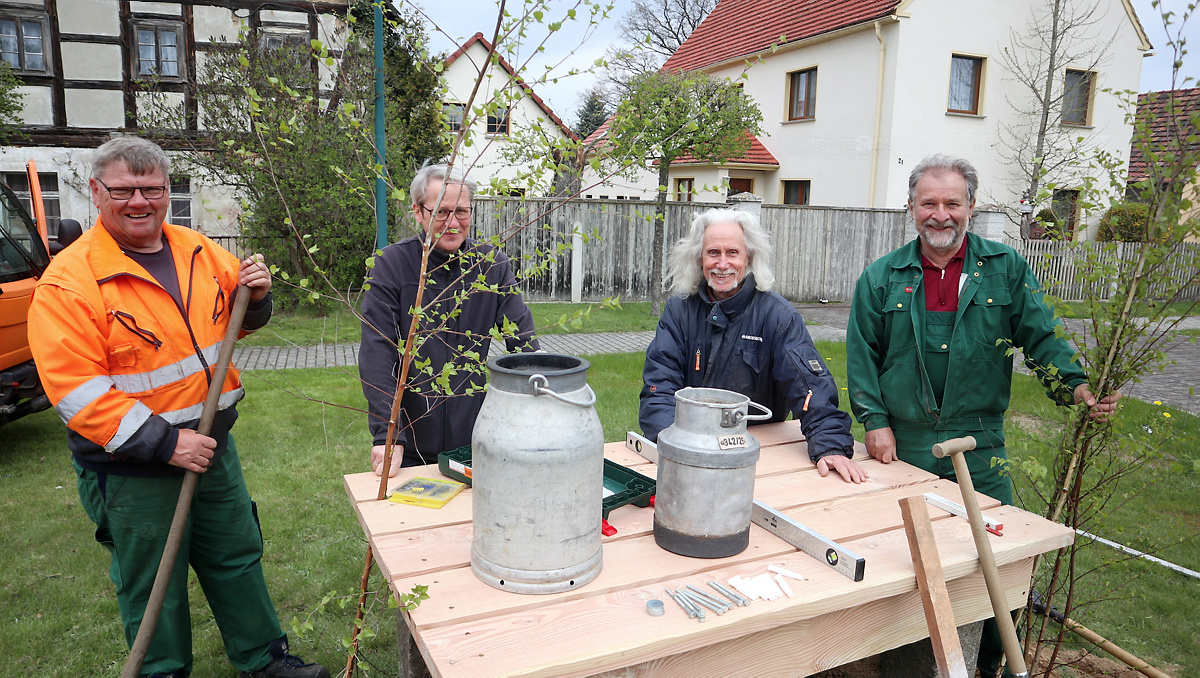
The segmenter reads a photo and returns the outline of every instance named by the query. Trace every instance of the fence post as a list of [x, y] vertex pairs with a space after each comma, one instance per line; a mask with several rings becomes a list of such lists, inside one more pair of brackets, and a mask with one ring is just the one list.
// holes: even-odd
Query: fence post
[[571, 256], [571, 299], [573, 303], [582, 303], [582, 289], [584, 269], [584, 241], [582, 235], [582, 222], [576, 220], [573, 224]]

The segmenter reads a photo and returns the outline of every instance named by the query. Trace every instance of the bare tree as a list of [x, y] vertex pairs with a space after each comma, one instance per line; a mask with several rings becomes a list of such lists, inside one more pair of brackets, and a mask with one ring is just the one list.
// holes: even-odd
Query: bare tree
[[630, 83], [640, 76], [658, 71], [669, 57], [677, 50], [715, 6], [718, 0], [635, 0], [632, 8], [620, 20], [619, 26], [622, 36], [629, 45], [615, 45], [606, 50], [607, 67], [599, 79], [606, 105], [614, 109], [631, 94]]
[[[1084, 153], [1086, 120], [1090, 98], [1096, 87], [1095, 73], [1107, 60], [1107, 47], [1115, 36], [1104, 38], [1098, 32], [1106, 14], [1098, 5], [1077, 0], [1051, 0], [1034, 6], [1024, 30], [1011, 29], [1009, 45], [1005, 47], [1000, 57], [1009, 78], [1017, 83], [1024, 97], [1007, 99], [1016, 113], [1015, 123], [1000, 125], [1000, 154], [1014, 170], [1013, 184], [1035, 205], [1039, 189], [1048, 183], [1055, 183], [1070, 176], [1067, 170], [1081, 159]], [[1023, 239], [1030, 239], [1034, 212], [1022, 214], [1020, 234]]]
[[620, 21], [619, 26], [623, 38], [629, 43], [644, 45], [648, 51], [661, 56], [660, 64], [675, 52], [715, 6], [717, 0], [636, 0], [633, 7]]

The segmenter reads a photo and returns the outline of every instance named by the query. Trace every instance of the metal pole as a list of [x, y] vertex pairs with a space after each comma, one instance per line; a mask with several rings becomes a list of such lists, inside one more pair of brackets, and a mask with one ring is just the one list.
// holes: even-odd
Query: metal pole
[[377, 0], [374, 5], [375, 109], [375, 142], [378, 173], [375, 182], [376, 226], [377, 226], [376, 249], [383, 249], [388, 243], [387, 195], [385, 177], [387, 173], [386, 161], [384, 84], [383, 37], [383, 0]]

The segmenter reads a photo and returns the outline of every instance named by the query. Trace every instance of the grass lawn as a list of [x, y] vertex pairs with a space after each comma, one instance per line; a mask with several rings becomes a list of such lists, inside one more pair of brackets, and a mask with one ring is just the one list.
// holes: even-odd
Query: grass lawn
[[[361, 341], [361, 321], [348, 307], [340, 306], [324, 314], [319, 313], [314, 307], [305, 305], [285, 311], [277, 311], [266, 327], [241, 340], [241, 345], [258, 347], [273, 346], [310, 346], [324, 344], [357, 343]], [[655, 330], [658, 317], [650, 314], [650, 302], [623, 303], [620, 308], [603, 308], [598, 304], [529, 303], [538, 333], [542, 335], [556, 334]]]
[[[1172, 316], [1195, 315], [1197, 308], [1193, 302], [1176, 302], [1168, 305], [1164, 315]], [[1087, 317], [1087, 313], [1085, 307], [1085, 302], [1064, 302], [1061, 313], [1064, 317], [1071, 318], [1078, 318]], [[1135, 309], [1135, 314], [1146, 315], [1147, 311], [1145, 308], [1140, 311]]]
[[[330, 666], [335, 676], [346, 659], [341, 640], [348, 636], [352, 612], [339, 606], [340, 597], [314, 613], [324, 595], [348, 596], [356, 590], [366, 546], [342, 487], [341, 475], [367, 469], [369, 439], [361, 410], [364, 405], [355, 369], [251, 372], [244, 376], [248, 393], [235, 430], [249, 486], [258, 504], [266, 546], [264, 567], [285, 631], [312, 615], [313, 630], [292, 639], [295, 653]], [[0, 627], [0, 676], [117, 676], [126, 654], [104, 549], [93, 541], [93, 527], [80, 508], [62, 426], [53, 412], [43, 412], [2, 427], [4, 446], [0, 456], [0, 516], [6, 548], [0, 551], [0, 606], [6, 617]], [[1152, 440], [1165, 456], [1127, 482], [1094, 532], [1191, 569], [1200, 571], [1200, 475], [1193, 469], [1200, 456], [1200, 424], [1194, 417], [1166, 408], [1128, 400], [1120, 423], [1122, 435]], [[1080, 600], [1102, 600], [1076, 611], [1074, 618], [1130, 651], [1168, 669], [1176, 678], [1200, 678], [1200, 581], [1139, 560], [1128, 560], [1106, 567], [1088, 581]], [[595, 390], [606, 439], [615, 441], [636, 425], [641, 354], [590, 356], [589, 382]], [[1017, 376], [1007, 439], [1014, 455], [1044, 456], [1042, 437], [1059, 425], [1058, 414], [1030, 377]], [[195, 678], [236, 676], [223, 654], [219, 633], [193, 580]], [[367, 622], [379, 635], [364, 642], [366, 676], [395, 675], [394, 612], [377, 599]], [[846, 384], [844, 343], [818, 344], [840, 386]], [[1084, 567], [1115, 558], [1117, 552], [1099, 546], [1084, 554]], [[376, 572], [371, 588], [383, 587]]]

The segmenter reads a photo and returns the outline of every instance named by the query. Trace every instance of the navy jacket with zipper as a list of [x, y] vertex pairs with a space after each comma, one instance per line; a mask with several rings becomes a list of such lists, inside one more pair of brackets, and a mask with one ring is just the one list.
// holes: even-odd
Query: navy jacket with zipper
[[[430, 253], [419, 333], [420, 341], [402, 400], [394, 444], [404, 447], [404, 466], [436, 463], [438, 453], [470, 444], [474, 423], [483, 401], [486, 372], [484, 366], [491, 343], [489, 332], [509, 320], [517, 326], [519, 337], [506, 340], [508, 352], [538, 350], [531, 313], [521, 298], [508, 258], [498, 248], [469, 238], [453, 255], [435, 249]], [[362, 305], [363, 327], [359, 366], [370, 415], [368, 421], [374, 445], [385, 445], [389, 418], [400, 372], [399, 351], [408, 333], [417, 292], [422, 251], [422, 236], [414, 236], [386, 247], [376, 261]]]
[[749, 274], [736, 295], [714, 303], [704, 282], [697, 293], [668, 300], [644, 363], [639, 419], [643, 433], [652, 441], [675, 420], [675, 391], [685, 387], [708, 387], [736, 391], [771, 409], [773, 416], [765, 423], [783, 421], [790, 412], [800, 421], [812, 460], [831, 454], [853, 455], [850, 416], [838, 408], [837, 386], [813, 343], [799, 312], [778, 293], [756, 290], [753, 276]]

